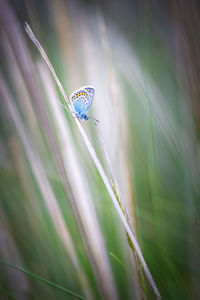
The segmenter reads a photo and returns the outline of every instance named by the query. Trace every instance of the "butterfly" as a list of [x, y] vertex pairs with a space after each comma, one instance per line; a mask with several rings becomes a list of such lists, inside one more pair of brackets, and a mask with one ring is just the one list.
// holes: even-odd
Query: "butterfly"
[[99, 121], [90, 116], [86, 116], [88, 115], [86, 114], [90, 108], [94, 97], [95, 92], [95, 88], [90, 86], [84, 86], [86, 87], [82, 87], [71, 94], [70, 99], [72, 106], [74, 110], [75, 116], [79, 118], [80, 119], [88, 120], [89, 118], [93, 119], [98, 122], [100, 122]]

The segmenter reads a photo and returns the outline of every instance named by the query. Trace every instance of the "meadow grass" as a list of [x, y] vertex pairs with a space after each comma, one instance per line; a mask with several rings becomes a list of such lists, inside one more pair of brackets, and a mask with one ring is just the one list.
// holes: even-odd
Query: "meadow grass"
[[[0, 67], [0, 93], [2, 101], [1, 120], [1, 182], [0, 220], [1, 228], [0, 258], [10, 266], [0, 265], [3, 271], [0, 277], [0, 291], [3, 297], [18, 299], [67, 299], [61, 289], [68, 293], [67, 298], [74, 296], [90, 299], [196, 299], [199, 291], [199, 204], [199, 182], [198, 133], [191, 105], [182, 87], [180, 77], [168, 49], [158, 33], [153, 31], [151, 21], [137, 24], [131, 32], [140, 33], [142, 38], [133, 40], [127, 32], [123, 32], [123, 25], [128, 24], [130, 19], [118, 24], [98, 6], [83, 6], [77, 0], [72, 4], [63, 1], [44, 4], [41, 12], [37, 2], [26, 2], [26, 10], [20, 14], [15, 6], [1, 0], [0, 22], [2, 26], [1, 39], [1, 54], [5, 58]], [[86, 84], [95, 86], [96, 92], [90, 114], [101, 121], [98, 125], [74, 118], [67, 94]], [[33, 44], [24, 31], [24, 20], [31, 19], [31, 27], [26, 23], [25, 28]], [[42, 18], [40, 14], [48, 11], [49, 15]], [[37, 279], [43, 280], [47, 285], [41, 283]], [[60, 291], [53, 288], [58, 286]]]

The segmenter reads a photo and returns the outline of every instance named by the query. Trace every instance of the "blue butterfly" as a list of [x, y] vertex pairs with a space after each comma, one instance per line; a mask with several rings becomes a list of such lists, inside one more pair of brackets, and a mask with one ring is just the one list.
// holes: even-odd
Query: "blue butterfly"
[[76, 91], [72, 93], [71, 97], [70, 95], [70, 100], [74, 109], [76, 117], [80, 118], [81, 119], [88, 120], [90, 117], [98, 122], [100, 122], [99, 121], [90, 116], [86, 116], [88, 115], [86, 114], [90, 108], [91, 105], [94, 97], [95, 91], [94, 87], [88, 86], [84, 86], [86, 87], [82, 87]]

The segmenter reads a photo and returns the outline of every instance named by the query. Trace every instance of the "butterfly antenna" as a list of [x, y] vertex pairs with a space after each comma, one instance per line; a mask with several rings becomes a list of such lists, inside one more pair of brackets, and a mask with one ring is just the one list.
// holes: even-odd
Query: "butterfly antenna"
[[97, 123], [95, 122], [100, 122], [100, 121], [91, 116], [89, 116], [90, 120], [91, 118], [92, 120], [97, 127]]

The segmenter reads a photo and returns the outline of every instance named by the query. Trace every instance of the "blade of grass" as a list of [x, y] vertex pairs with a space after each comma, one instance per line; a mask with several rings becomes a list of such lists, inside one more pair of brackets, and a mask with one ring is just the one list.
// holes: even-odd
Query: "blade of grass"
[[131, 273], [127, 266], [112, 252], [109, 252], [110, 256], [118, 262], [127, 272], [131, 274]]
[[[130, 239], [133, 244], [139, 258], [143, 267], [150, 284], [157, 298], [160, 299], [161, 297], [156, 285], [145, 261], [138, 243], [131, 227], [128, 223], [121, 209], [114, 192], [112, 187], [100, 162], [95, 151], [84, 130], [79, 120], [76, 117], [74, 120], [78, 128], [87, 147], [91, 157], [99, 172], [110, 196], [112, 200], [116, 210], [119, 215], [122, 222], [125, 228], [129, 235]], [[68, 98], [55, 72], [52, 65], [47, 56], [44, 50], [32, 31], [31, 27], [25, 22], [25, 30], [47, 64], [60, 90], [65, 100], [70, 107]]]
[[78, 294], [67, 289], [48, 280], [43, 278], [43, 277], [37, 275], [33, 273], [26, 270], [24, 270], [14, 265], [9, 263], [6, 261], [2, 259], [0, 259], [0, 262], [4, 264], [21, 272], [29, 276], [30, 276], [35, 279], [39, 280], [44, 283], [57, 289], [67, 294], [77, 298], [77, 299], [81, 299], [84, 300], [85, 298], [83, 296], [79, 295]]

